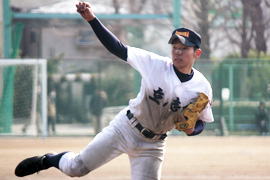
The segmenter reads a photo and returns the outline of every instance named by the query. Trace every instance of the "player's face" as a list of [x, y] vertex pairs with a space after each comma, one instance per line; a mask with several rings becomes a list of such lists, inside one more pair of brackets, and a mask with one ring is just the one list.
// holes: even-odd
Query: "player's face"
[[197, 58], [200, 56], [201, 51], [202, 50], [198, 49], [195, 51], [194, 52], [194, 47], [185, 46], [185, 45], [181, 43], [179, 39], [177, 39], [173, 42], [172, 46], [171, 53], [173, 63], [176, 68], [181, 72], [186, 74], [190, 74], [195, 60]]

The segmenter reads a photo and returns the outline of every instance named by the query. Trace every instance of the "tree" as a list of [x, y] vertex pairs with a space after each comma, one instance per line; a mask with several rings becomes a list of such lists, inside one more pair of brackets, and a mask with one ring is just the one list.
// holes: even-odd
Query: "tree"
[[266, 25], [269, 21], [269, 16], [262, 16], [269, 7], [265, 6], [261, 7], [263, 2], [267, 4], [267, 0], [263, 1], [264, 0], [243, 0], [239, 1], [231, 0], [223, 1], [225, 0], [215, 0], [216, 8], [219, 18], [215, 20], [220, 21], [224, 22], [218, 25], [223, 29], [226, 34], [226, 36], [231, 44], [238, 46], [241, 52], [241, 58], [248, 58], [248, 54], [250, 50], [255, 49], [258, 51], [258, 57], [260, 56], [260, 52], [266, 52], [267, 48], [266, 46], [267, 38], [265, 34], [266, 30]]
[[255, 45], [258, 53], [257, 58], [260, 58], [260, 53], [262, 52], [266, 53], [267, 48], [266, 46], [265, 31], [266, 24], [265, 24], [263, 16], [263, 12], [261, 6], [262, 0], [256, 0], [248, 1], [242, 0], [243, 4], [250, 3], [249, 6], [253, 8], [250, 8], [250, 16], [252, 23], [252, 29], [254, 29], [255, 37]]
[[[266, 41], [264, 33], [265, 33], [265, 26], [264, 28], [265, 17], [262, 16], [263, 11], [261, 7], [262, 0], [243, 0], [239, 1], [231, 0], [224, 1], [220, 0], [216, 0], [216, 10], [218, 13], [219, 18], [216, 19], [223, 23], [219, 23], [220, 29], [223, 29], [226, 34], [225, 38], [229, 39], [230, 47], [236, 46], [240, 48], [241, 54], [241, 58], [247, 59], [249, 52], [253, 49], [257, 49], [259, 57], [261, 51], [266, 52]], [[249, 94], [248, 84], [248, 68], [244, 66], [239, 69], [242, 79], [239, 83], [239, 88], [241, 93], [241, 97], [245, 97]]]
[[201, 35], [202, 41], [201, 47], [202, 51], [201, 59], [205, 60], [209, 60], [211, 52], [210, 47], [210, 38], [209, 34], [211, 26], [212, 18], [213, 17], [209, 15], [210, 11], [213, 7], [213, 5], [212, 1], [206, 0], [194, 0], [192, 1], [186, 1], [186, 3], [182, 3], [183, 5], [183, 16], [182, 18], [183, 26], [186, 26], [192, 28], [196, 31]]

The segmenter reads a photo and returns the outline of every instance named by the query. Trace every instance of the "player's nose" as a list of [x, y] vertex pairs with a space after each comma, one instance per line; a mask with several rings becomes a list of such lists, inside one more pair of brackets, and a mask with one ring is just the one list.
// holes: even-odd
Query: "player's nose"
[[177, 49], [175, 50], [175, 54], [179, 55], [183, 52], [181, 51], [183, 50]]

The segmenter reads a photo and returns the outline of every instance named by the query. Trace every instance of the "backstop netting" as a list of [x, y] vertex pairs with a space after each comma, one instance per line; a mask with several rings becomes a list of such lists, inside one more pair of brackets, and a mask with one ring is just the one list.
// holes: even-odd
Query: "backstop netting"
[[47, 65], [47, 61], [43, 59], [0, 59], [0, 74], [1, 72], [0, 81], [0, 135], [22, 135], [37, 136], [37, 135], [45, 137], [47, 134]]

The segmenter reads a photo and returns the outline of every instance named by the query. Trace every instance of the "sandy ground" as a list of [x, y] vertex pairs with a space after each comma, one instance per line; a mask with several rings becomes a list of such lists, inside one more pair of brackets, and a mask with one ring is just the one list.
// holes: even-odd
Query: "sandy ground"
[[[181, 136], [179, 137], [173, 136], [168, 137], [165, 159], [163, 165], [162, 180], [270, 180], [270, 137], [246, 137], [227, 137], [205, 136], [191, 137]], [[58, 170], [54, 168], [23, 178], [19, 178], [14, 175], [14, 170], [17, 164], [23, 159], [30, 156], [39, 155], [52, 151], [60, 152], [69, 150], [70, 151], [78, 152], [93, 139], [86, 137], [51, 137], [44, 140], [37, 138], [6, 138], [0, 138], [0, 180], [15, 180], [19, 179], [30, 180], [46, 180], [51, 179], [55, 180], [59, 179], [64, 180], [75, 179], [86, 180], [126, 180], [130, 179], [130, 170], [128, 155], [123, 155], [115, 159], [107, 164], [85, 176], [80, 178], [72, 178], [68, 177]]]

